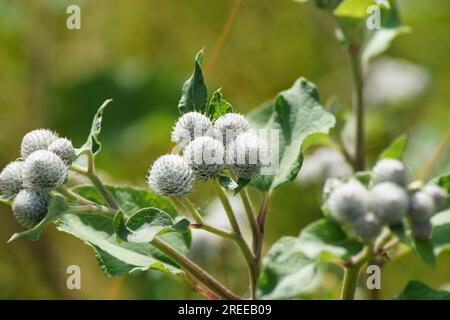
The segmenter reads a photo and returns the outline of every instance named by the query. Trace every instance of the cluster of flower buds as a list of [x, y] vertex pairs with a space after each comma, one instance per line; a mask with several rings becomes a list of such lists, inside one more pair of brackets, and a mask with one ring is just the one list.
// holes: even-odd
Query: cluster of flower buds
[[213, 122], [204, 115], [197, 112], [190, 112], [181, 116], [176, 123], [171, 134], [172, 139], [182, 151], [182, 155], [165, 155], [156, 160], [150, 170], [148, 181], [150, 188], [156, 193], [162, 195], [183, 195], [189, 192], [192, 188], [195, 178], [204, 181], [215, 178], [226, 169], [231, 169], [239, 178], [250, 179], [259, 174], [263, 162], [261, 155], [267, 153], [266, 143], [250, 130], [250, 125], [243, 115], [235, 113], [227, 113]]
[[4, 198], [13, 200], [12, 208], [15, 216], [19, 223], [26, 228], [31, 228], [44, 218], [47, 212], [47, 207], [50, 199], [49, 193], [65, 183], [68, 173], [68, 168], [76, 157], [76, 152], [72, 145], [71, 141], [65, 138], [59, 138], [57, 134], [47, 129], [39, 129], [30, 132], [25, 135], [22, 141], [21, 148], [21, 158], [7, 165], [0, 174], [0, 193]]
[[406, 221], [410, 224], [413, 235], [419, 239], [426, 239], [430, 237], [432, 229], [430, 219], [444, 204], [447, 198], [447, 194], [445, 190], [436, 185], [427, 185], [421, 189], [407, 190], [408, 170], [400, 160], [387, 158], [377, 162], [372, 171], [372, 179], [369, 189], [356, 179], [352, 178], [345, 182], [335, 179], [329, 179], [325, 185], [324, 194], [326, 201], [326, 205], [331, 217], [365, 241], [372, 241], [379, 235], [383, 225], [394, 226]]

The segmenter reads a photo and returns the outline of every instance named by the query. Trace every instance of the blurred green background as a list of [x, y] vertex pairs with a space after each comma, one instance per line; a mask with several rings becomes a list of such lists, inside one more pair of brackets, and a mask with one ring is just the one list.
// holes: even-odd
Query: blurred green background
[[[240, 112], [246, 113], [291, 85], [300, 75], [317, 84], [323, 103], [346, 110], [351, 102], [351, 81], [346, 57], [334, 38], [334, 23], [330, 16], [308, 5], [301, 5], [290, 0], [164, 0], [131, 1], [117, 0], [78, 1], [74, 0], [0, 0], [0, 168], [17, 157], [21, 139], [25, 133], [35, 128], [52, 128], [79, 146], [88, 133], [92, 116], [106, 98], [114, 99], [105, 116], [102, 137], [104, 148], [98, 159], [98, 166], [106, 181], [144, 186], [149, 165], [161, 154], [171, 150], [170, 132], [177, 115], [177, 105], [183, 82], [191, 74], [195, 52], [204, 47], [209, 70], [207, 82], [210, 92], [222, 86], [225, 98]], [[412, 32], [397, 39], [381, 61], [396, 63], [386, 57], [408, 60], [387, 68], [393, 75], [372, 79], [374, 86], [367, 95], [368, 103], [373, 105], [368, 115], [368, 156], [371, 162], [391, 140], [403, 133], [410, 137], [405, 161], [416, 174], [449, 130], [450, 118], [450, 2], [446, 0], [403, 0], [398, 2], [404, 23], [412, 27]], [[21, 241], [5, 244], [11, 234], [21, 229], [13, 217], [10, 208], [2, 205], [0, 209], [0, 299], [111, 299], [159, 299], [192, 298], [197, 296], [176, 281], [156, 272], [149, 272], [113, 279], [106, 277], [98, 267], [93, 252], [79, 240], [49, 227], [38, 242]], [[297, 235], [303, 226], [320, 217], [321, 186], [319, 181], [306, 183], [295, 182], [281, 188], [275, 195], [268, 218], [265, 250], [282, 235]], [[434, 287], [450, 286], [450, 252], [440, 256], [435, 270], [430, 269], [410, 253], [383, 268], [381, 297], [388, 298], [398, 293], [410, 279], [420, 280]], [[234, 247], [219, 243], [217, 248], [197, 248], [193, 257], [224, 281], [242, 291], [246, 273]], [[324, 276], [317, 292], [305, 298], [338, 298], [340, 271], [324, 266]], [[233, 24], [214, 63], [209, 60], [233, 5], [237, 10]], [[82, 290], [67, 290], [66, 267], [73, 264], [82, 267]], [[66, 7], [75, 3], [81, 7], [81, 30], [68, 30]], [[205, 209], [214, 197], [200, 184], [192, 198]], [[448, 149], [431, 174], [450, 171], [450, 155]]]

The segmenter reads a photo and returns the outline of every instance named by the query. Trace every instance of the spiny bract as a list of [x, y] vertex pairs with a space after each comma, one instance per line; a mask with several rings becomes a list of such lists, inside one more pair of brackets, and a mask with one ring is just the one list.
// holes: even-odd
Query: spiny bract
[[447, 194], [446, 190], [436, 185], [430, 184], [426, 185], [423, 189], [424, 192], [433, 198], [436, 210], [437, 209], [439, 209], [443, 207], [447, 199], [448, 194]]
[[4, 197], [8, 199], [12, 198], [22, 189], [23, 185], [22, 171], [23, 171], [23, 161], [15, 161], [10, 163], [4, 168], [0, 174], [0, 192]]
[[382, 225], [380, 221], [377, 216], [370, 212], [355, 220], [353, 226], [354, 230], [356, 234], [366, 241], [374, 239], [381, 231]]
[[46, 150], [38, 150], [33, 153], [25, 160], [24, 164], [23, 175], [24, 187], [39, 191], [49, 191], [57, 188], [64, 183], [68, 173], [68, 169], [63, 161], [58, 156], [51, 152]]
[[435, 210], [435, 206], [433, 198], [428, 194], [423, 191], [418, 191], [413, 193], [410, 199], [410, 208], [408, 214], [414, 222], [422, 222], [429, 219], [433, 214]]
[[409, 204], [408, 197], [403, 188], [391, 182], [385, 182], [376, 185], [370, 190], [371, 198], [371, 207], [373, 212], [379, 217], [381, 221], [390, 225], [395, 225], [401, 222], [402, 219], [405, 215], [408, 209]]
[[70, 140], [66, 138], [58, 138], [48, 146], [48, 151], [52, 152], [58, 156], [68, 165], [69, 165], [75, 160], [76, 156], [76, 152]]
[[17, 220], [23, 227], [27, 228], [31, 228], [41, 221], [46, 215], [49, 198], [47, 194], [27, 189], [23, 189], [18, 193], [13, 202], [12, 207], [13, 213]]
[[175, 155], [163, 155], [155, 161], [150, 170], [148, 181], [149, 186], [156, 194], [163, 195], [183, 195], [189, 193], [192, 188], [195, 178], [193, 171], [182, 157]]
[[327, 202], [327, 206], [332, 217], [339, 222], [355, 221], [357, 219], [366, 215], [369, 210], [370, 203], [369, 192], [359, 181], [353, 179], [334, 189], [330, 195]]
[[173, 129], [171, 136], [171, 140], [178, 145], [183, 148], [196, 138], [206, 135], [214, 136], [213, 130], [213, 126], [211, 122], [207, 117], [200, 113], [196, 112], [190, 112], [181, 116], [176, 123]]
[[206, 180], [214, 177], [224, 170], [225, 166], [224, 159], [224, 153], [225, 151], [222, 143], [210, 137], [198, 137], [191, 142], [184, 150], [183, 156], [186, 161], [191, 167], [197, 177], [203, 180]]
[[51, 131], [47, 129], [38, 129], [30, 132], [25, 135], [22, 141], [21, 148], [21, 156], [24, 160], [31, 154], [36, 151], [41, 150], [46, 150], [51, 143], [58, 139], [57, 135]]
[[268, 150], [266, 142], [253, 132], [246, 132], [237, 136], [235, 140], [226, 147], [226, 162], [235, 172], [239, 178], [250, 179], [259, 174], [261, 169], [262, 165], [266, 164], [266, 157], [268, 157]]
[[373, 169], [373, 183], [377, 184], [385, 182], [391, 182], [396, 184], [400, 186], [406, 186], [408, 179], [408, 171], [405, 165], [399, 160], [390, 158], [386, 158], [381, 160], [377, 162]]
[[246, 132], [251, 128], [249, 124], [245, 117], [239, 114], [235, 113], [227, 113], [218, 118], [214, 123], [214, 128], [219, 136], [220, 137], [216, 138], [220, 140], [226, 145], [230, 143], [239, 135]]

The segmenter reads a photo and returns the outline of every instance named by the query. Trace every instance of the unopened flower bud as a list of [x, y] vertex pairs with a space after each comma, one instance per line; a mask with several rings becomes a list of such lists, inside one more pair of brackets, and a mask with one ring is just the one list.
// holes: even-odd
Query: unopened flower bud
[[400, 161], [396, 159], [387, 158], [381, 160], [377, 162], [373, 169], [373, 183], [377, 184], [385, 182], [391, 182], [403, 187], [406, 186], [408, 179], [408, 171], [405, 165]]
[[175, 195], [183, 195], [189, 193], [192, 188], [195, 178], [193, 171], [182, 157], [175, 155], [163, 155], [155, 161], [150, 170], [148, 181], [148, 183], [153, 192], [157, 194], [170, 196]]
[[430, 195], [423, 191], [418, 191], [413, 193], [410, 200], [410, 208], [408, 213], [412, 221], [417, 222], [422, 222], [428, 220], [433, 214], [435, 210], [434, 200]]
[[331, 216], [337, 221], [343, 223], [343, 222], [354, 221], [363, 216], [366, 215], [369, 210], [370, 203], [369, 192], [358, 180], [351, 180], [334, 189], [330, 195], [327, 202], [327, 206]]
[[0, 174], [0, 192], [4, 197], [8, 199], [12, 198], [22, 189], [23, 185], [22, 173], [23, 169], [23, 161], [15, 161], [10, 163], [4, 168]]
[[58, 156], [68, 165], [72, 164], [76, 157], [76, 152], [73, 146], [71, 141], [65, 138], [58, 138], [48, 146], [48, 151], [52, 152]]
[[23, 170], [23, 175], [24, 187], [27, 188], [39, 191], [49, 191], [57, 188], [64, 183], [68, 173], [68, 169], [63, 161], [58, 156], [51, 152], [46, 150], [38, 150], [28, 156], [24, 163]]
[[356, 219], [353, 225], [353, 228], [356, 234], [366, 241], [372, 240], [378, 236], [381, 230], [382, 226], [381, 222], [375, 214], [368, 212], [368, 213]]
[[178, 145], [183, 148], [196, 138], [207, 135], [214, 135], [213, 131], [213, 127], [211, 121], [207, 117], [200, 113], [196, 112], [188, 112], [180, 117], [176, 123], [172, 131], [171, 140]]
[[198, 137], [191, 142], [184, 150], [183, 156], [186, 161], [191, 167], [197, 177], [203, 180], [206, 180], [214, 177], [224, 170], [225, 166], [224, 159], [224, 155], [225, 151], [222, 143], [210, 137]]
[[214, 127], [218, 134], [223, 144], [226, 145], [234, 141], [235, 138], [242, 133], [247, 132], [250, 128], [249, 124], [245, 117], [239, 114], [235, 113], [227, 113], [218, 118], [214, 123]]
[[18, 193], [13, 202], [12, 208], [14, 215], [17, 220], [23, 227], [28, 228], [32, 228], [42, 220], [46, 216], [49, 199], [47, 194], [27, 189], [23, 189]]
[[38, 129], [30, 132], [25, 135], [22, 141], [21, 148], [21, 155], [24, 160], [31, 154], [36, 151], [41, 150], [46, 150], [51, 143], [58, 139], [57, 135], [51, 131], [47, 129]]
[[442, 188], [436, 185], [430, 184], [426, 185], [423, 189], [424, 192], [433, 198], [436, 210], [441, 208], [445, 205], [448, 195], [445, 189]]
[[371, 195], [372, 211], [379, 217], [381, 221], [390, 225], [391, 226], [395, 225], [401, 222], [407, 211], [409, 204], [408, 197], [404, 189], [394, 183], [388, 182], [384, 182], [374, 186], [371, 191]]
[[412, 232], [415, 238], [423, 240], [429, 239], [431, 235], [432, 231], [432, 225], [430, 221], [431, 220], [425, 220], [425, 221], [413, 223], [411, 225]]

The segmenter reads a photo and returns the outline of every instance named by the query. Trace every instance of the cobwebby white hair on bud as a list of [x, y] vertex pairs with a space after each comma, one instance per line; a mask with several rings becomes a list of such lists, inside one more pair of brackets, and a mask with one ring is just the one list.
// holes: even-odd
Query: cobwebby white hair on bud
[[446, 190], [436, 185], [431, 184], [424, 186], [423, 191], [434, 199], [435, 209], [439, 209], [443, 207], [447, 199], [448, 194]]
[[407, 212], [409, 205], [409, 200], [405, 190], [396, 184], [389, 182], [385, 182], [375, 185], [371, 190], [371, 203], [372, 211], [385, 223], [391, 226], [400, 223]]
[[23, 161], [15, 161], [10, 163], [4, 168], [0, 174], [0, 192], [4, 197], [8, 199], [12, 198], [17, 195], [18, 192], [22, 189], [23, 185], [23, 179], [22, 175], [23, 167]]
[[18, 193], [13, 202], [12, 207], [13, 212], [16, 219], [23, 227], [27, 228], [31, 228], [40, 222], [45, 216], [47, 212], [47, 208], [49, 200], [48, 194], [43, 193], [32, 190], [27, 189], [23, 189]]
[[70, 140], [66, 138], [58, 138], [48, 146], [47, 150], [51, 152], [52, 152], [58, 156], [68, 165], [69, 165], [75, 160], [76, 156], [76, 152]]
[[428, 220], [433, 214], [435, 210], [435, 206], [433, 198], [427, 193], [423, 191], [417, 191], [412, 194], [410, 198], [410, 206], [408, 214], [413, 222], [422, 222]]
[[195, 178], [194, 174], [192, 170], [184, 159], [177, 155], [163, 155], [155, 161], [150, 170], [150, 173], [148, 179], [148, 183], [153, 192], [157, 194], [170, 196], [175, 195], [183, 195], [188, 193], [191, 191]]
[[400, 161], [396, 159], [389, 158], [385, 158], [377, 162], [373, 169], [373, 183], [376, 184], [386, 182], [391, 182], [396, 184], [400, 186], [406, 186], [408, 179], [408, 170], [406, 166]]
[[214, 177], [224, 170], [225, 166], [224, 159], [225, 150], [222, 143], [210, 137], [199, 137], [193, 140], [184, 150], [183, 156], [186, 161], [191, 167], [198, 178], [202, 180], [206, 180]]
[[172, 131], [171, 140], [179, 146], [183, 148], [196, 138], [206, 135], [213, 136], [214, 134], [213, 130], [213, 126], [211, 122], [207, 117], [200, 113], [196, 112], [190, 112], [181, 116], [176, 123]]
[[364, 240], [367, 241], [371, 240], [377, 237], [382, 229], [382, 225], [379, 219], [376, 215], [371, 212], [369, 212], [354, 221], [353, 228], [356, 234]]
[[44, 150], [39, 150], [32, 153], [24, 162], [23, 175], [24, 187], [27, 188], [39, 191], [49, 191], [57, 188], [64, 183], [68, 173], [68, 169], [62, 159], [50, 151]]
[[234, 141], [237, 136], [250, 130], [250, 125], [244, 116], [240, 114], [234, 113], [227, 113], [218, 118], [214, 123], [214, 128], [218, 135], [217, 139], [219, 139], [226, 145]]
[[57, 134], [47, 129], [39, 129], [28, 132], [25, 136], [22, 141], [21, 146], [21, 156], [24, 160], [31, 154], [36, 151], [41, 150], [46, 150], [51, 143], [58, 139]]

